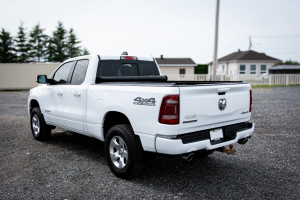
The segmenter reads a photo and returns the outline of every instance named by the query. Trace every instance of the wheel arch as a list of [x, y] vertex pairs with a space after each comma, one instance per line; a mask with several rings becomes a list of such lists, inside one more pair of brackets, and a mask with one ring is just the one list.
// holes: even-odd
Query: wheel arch
[[124, 113], [116, 111], [110, 111], [106, 113], [103, 119], [102, 127], [103, 131], [103, 138], [105, 141], [105, 138], [109, 129], [114, 126], [120, 124], [129, 124], [133, 130], [132, 125], [129, 119]]
[[32, 110], [32, 109], [36, 107], [39, 107], [40, 109], [40, 106], [37, 100], [35, 99], [31, 99], [29, 105], [30, 111], [30, 115]]

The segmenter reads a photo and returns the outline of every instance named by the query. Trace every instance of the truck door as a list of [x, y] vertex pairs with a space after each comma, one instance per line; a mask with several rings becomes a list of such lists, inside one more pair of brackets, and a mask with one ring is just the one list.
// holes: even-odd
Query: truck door
[[64, 95], [64, 99], [65, 103], [64, 110], [65, 126], [70, 130], [72, 130], [76, 132], [83, 133], [83, 125], [84, 109], [85, 93], [84, 95], [85, 79], [86, 73], [89, 61], [88, 59], [84, 59], [82, 60], [78, 60], [76, 63], [71, 75], [70, 84], [65, 86]]
[[68, 82], [68, 78], [74, 63], [73, 61], [64, 64], [57, 70], [53, 76], [53, 84], [49, 84], [45, 87], [44, 91], [43, 100], [44, 110], [42, 111], [44, 115], [46, 123], [48, 123], [54, 125], [63, 126], [65, 125], [64, 120], [64, 93], [65, 87]]

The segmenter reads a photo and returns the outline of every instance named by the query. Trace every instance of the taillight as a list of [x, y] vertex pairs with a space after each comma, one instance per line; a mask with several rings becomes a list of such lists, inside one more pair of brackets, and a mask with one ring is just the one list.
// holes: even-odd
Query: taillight
[[179, 110], [180, 112], [179, 105], [179, 95], [168, 95], [163, 98], [160, 109], [159, 118], [159, 122], [163, 124], [179, 124]]
[[252, 110], [252, 90], [250, 88], [250, 103], [249, 112], [253, 111]]

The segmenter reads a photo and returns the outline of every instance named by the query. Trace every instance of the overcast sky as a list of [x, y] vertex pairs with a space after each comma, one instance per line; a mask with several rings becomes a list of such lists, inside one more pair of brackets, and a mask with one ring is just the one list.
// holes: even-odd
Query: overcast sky
[[[49, 1], [43, 0], [0, 0], [1, 5], [0, 20], [0, 27], [5, 29], [15, 36], [22, 20], [28, 31], [39, 22], [49, 36], [54, 31], [58, 21], [62, 21], [66, 29], [73, 28], [82, 42], [81, 45], [86, 47], [91, 53], [104, 54], [120, 54], [125, 50], [131, 55], [151, 55], [158, 58], [162, 53], [166, 57], [190, 57], [197, 63], [209, 63], [213, 58], [216, 0], [127, 0], [53, 0]], [[219, 43], [218, 58], [239, 50], [249, 50], [249, 36], [252, 36], [253, 50], [265, 53], [273, 57], [285, 60], [290, 59], [300, 61], [300, 0], [220, 0]]]

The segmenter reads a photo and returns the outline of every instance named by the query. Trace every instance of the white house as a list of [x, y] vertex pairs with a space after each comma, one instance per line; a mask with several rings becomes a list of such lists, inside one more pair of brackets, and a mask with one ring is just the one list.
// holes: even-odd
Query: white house
[[[216, 75], [226, 75], [247, 74], [247, 75], [254, 74], [259, 74], [268, 73], [268, 69], [278, 62], [282, 60], [275, 58], [269, 56], [264, 53], [260, 53], [252, 50], [244, 51], [242, 51], [238, 50], [238, 51], [230, 54], [219, 59], [218, 60], [217, 71]], [[209, 65], [208, 72], [209, 74], [213, 73], [212, 70], [212, 61]]]
[[185, 74], [190, 74], [194, 75], [194, 68], [196, 65], [196, 63], [190, 58], [164, 58], [162, 54], [160, 58], [155, 58], [156, 61], [159, 66], [160, 69], [162, 74], [166, 75], [170, 75], [170, 74], [174, 75], [176, 74], [182, 76], [187, 75]]

